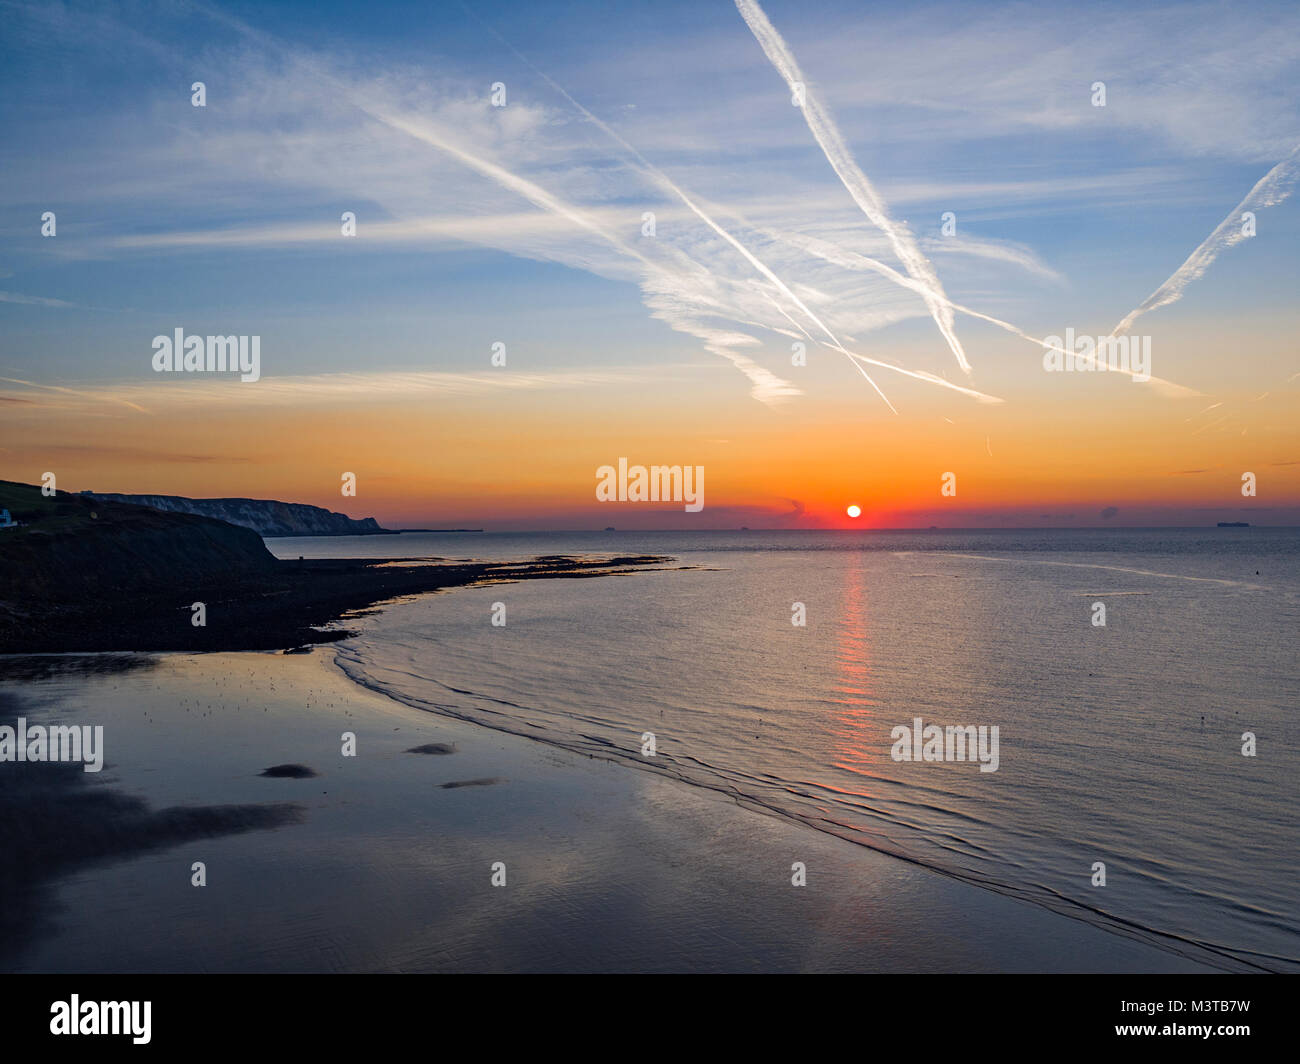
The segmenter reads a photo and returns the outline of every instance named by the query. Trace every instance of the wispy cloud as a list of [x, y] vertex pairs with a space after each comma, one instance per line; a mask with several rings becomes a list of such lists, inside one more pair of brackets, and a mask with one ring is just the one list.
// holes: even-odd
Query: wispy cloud
[[330, 373], [265, 377], [254, 383], [207, 375], [163, 374], [142, 381], [102, 384], [85, 384], [75, 388], [40, 384], [2, 377], [0, 381], [52, 393], [70, 403], [117, 402], [141, 413], [184, 406], [210, 407], [215, 404], [245, 407], [349, 403], [362, 396], [373, 402], [391, 402], [530, 391], [572, 391], [663, 382], [665, 376], [698, 372], [699, 366], [673, 365], [658, 370], [634, 369], [593, 371], [575, 370], [532, 373], [515, 370], [465, 373], [431, 371], [417, 372], [380, 371], [364, 373]]
[[90, 387], [82, 389], [76, 389], [64, 386], [40, 383], [16, 378], [0, 377], [0, 384], [13, 384], [43, 392], [52, 393], [62, 396], [71, 396], [81, 400], [115, 402], [141, 413], [148, 413], [145, 408], [126, 398], [101, 389]]
[[0, 302], [29, 305], [42, 306], [54, 308], [65, 308], [82, 309], [78, 304], [60, 299], [26, 295], [4, 291], [0, 291]]
[[[996, 396], [946, 380], [944, 360], [987, 351], [984, 329], [957, 340], [955, 317], [964, 314], [1020, 336], [1029, 352], [1042, 341], [1009, 320], [1097, 297], [1081, 239], [1054, 245], [1049, 222], [1023, 224], [1034, 212], [1102, 220], [1117, 207], [1200, 204], [1222, 186], [1214, 160], [1255, 158], [1295, 130], [1295, 114], [1269, 101], [1266, 78], [1287, 73], [1300, 51], [1284, 31], [1297, 20], [1284, 12], [1254, 12], [1278, 42], [1254, 73], [1241, 64], [1252, 34], [1201, 5], [1201, 23], [1175, 8], [1115, 17], [1104, 30], [1077, 12], [974, 13], [957, 27], [921, 8], [847, 20], [831, 9], [807, 12], [794, 53], [753, 0], [737, 3], [762, 50], [724, 10], [682, 34], [668, 17], [660, 32], [680, 38], [672, 78], [663, 78], [661, 42], [621, 41], [617, 59], [557, 52], [565, 87], [526, 60], [504, 109], [487, 105], [485, 70], [512, 69], [510, 57], [485, 38], [472, 58], [397, 49], [310, 51], [294, 39], [272, 37], [215, 7], [186, 5], [215, 20], [201, 59], [226, 71], [212, 108], [178, 115], [175, 94], [132, 85], [142, 113], [107, 107], [80, 123], [91, 145], [56, 130], [69, 147], [53, 166], [36, 150], [0, 157], [18, 200], [95, 203], [60, 219], [61, 238], [40, 245], [41, 263], [77, 252], [156, 270], [158, 253], [302, 249], [301, 262], [328, 279], [355, 254], [490, 248], [636, 287], [649, 315], [632, 338], [641, 350], [670, 338], [660, 321], [744, 375], [755, 399], [774, 405], [825, 385], [825, 377], [789, 369], [793, 341], [836, 351], [864, 375], [907, 377], [919, 391], [991, 402]], [[38, 22], [32, 41], [53, 35], [70, 56], [106, 47], [179, 73], [194, 65], [172, 7], [130, 26], [102, 7], [88, 20], [74, 2], [60, 15], [16, 4]], [[1088, 106], [1061, 40], [1086, 51], [1114, 30], [1110, 66], [1127, 71], [1104, 114]], [[771, 64], [788, 80], [816, 73], [803, 108], [773, 114]], [[948, 342], [921, 347], [884, 329], [929, 316]], [[962, 236], [935, 239], [922, 222], [949, 206], [962, 213]], [[85, 290], [55, 288], [66, 300], [6, 293], [0, 303], [73, 308]], [[1117, 149], [1141, 131], [1141, 150], [1079, 153], [1080, 129]], [[339, 255], [338, 210], [357, 209], [361, 234]], [[1206, 116], [1255, 114], [1210, 143]], [[1180, 271], [1188, 283], [1214, 260], [1213, 236]], [[593, 306], [609, 289], [564, 277]], [[638, 232], [644, 211], [653, 211], [659, 227], [653, 239]], [[152, 384], [135, 394], [144, 407], [157, 392]], [[1163, 305], [1160, 290], [1138, 312]], [[823, 152], [809, 151], [807, 123]]]
[[[569, 92], [540, 70], [496, 32], [489, 27], [493, 34], [574, 108], [631, 156], [638, 168], [666, 193], [681, 202], [701, 221], [739, 253], [757, 272], [776, 287], [782, 296], [795, 306], [812, 324], [826, 336], [833, 348], [852, 358], [831, 330], [789, 287], [776, 273], [699, 205], [674, 181], [611, 127], [572, 96]], [[755, 367], [751, 360], [726, 355], [755, 382], [755, 396], [769, 402], [797, 393], [797, 389], [766, 371], [762, 377], [755, 376]], [[858, 364], [854, 363], [867, 381], [892, 411], [897, 412], [875, 382]]]

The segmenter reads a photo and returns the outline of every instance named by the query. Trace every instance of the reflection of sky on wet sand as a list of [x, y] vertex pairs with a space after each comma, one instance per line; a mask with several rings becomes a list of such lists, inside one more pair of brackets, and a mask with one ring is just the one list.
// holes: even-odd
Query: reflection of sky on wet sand
[[[1177, 959], [903, 864], [667, 780], [400, 707], [342, 680], [319, 650], [314, 655], [159, 656], [155, 668], [98, 672], [63, 668], [38, 681], [30, 672], [21, 691], [60, 719], [105, 725], [106, 766], [98, 781], [71, 787], [117, 798], [100, 808], [126, 859], [62, 864], [36, 886], [31, 910], [44, 916], [20, 955], [0, 962], [17, 970], [783, 970], [816, 969], [957, 970], [997, 966], [1048, 969], [1065, 965], [1053, 943], [1078, 942], [1067, 954], [1071, 967], [1176, 968]], [[262, 810], [253, 817], [285, 816], [273, 829], [204, 837], [132, 838], [170, 806], [215, 805]], [[74, 816], [49, 838], [70, 853], [85, 845], [88, 821]], [[320, 773], [315, 779], [267, 779], [258, 773], [279, 763], [304, 763]], [[434, 757], [408, 752], [429, 742], [455, 743], [455, 754]], [[359, 757], [340, 757], [340, 734], [355, 731]], [[808, 864], [808, 888], [789, 885], [794, 860]], [[208, 887], [190, 886], [191, 862], [206, 862]], [[489, 883], [492, 862], [507, 863], [507, 887]], [[497, 783], [446, 789], [446, 783], [489, 779]], [[296, 805], [298, 820], [270, 811]]]
[[[232, 805], [198, 805], [151, 808], [149, 803], [108, 784], [97, 774], [87, 774], [80, 763], [9, 762], [0, 771], [0, 883], [0, 965], [13, 964], [39, 935], [51, 933], [58, 925], [58, 909], [49, 905], [53, 885], [62, 878], [85, 875], [95, 865], [223, 836], [274, 828], [300, 819], [300, 809], [291, 802]], [[19, 715], [26, 716], [30, 727], [50, 721], [44, 710], [21, 704], [8, 692], [0, 691], [0, 722], [11, 726]]]

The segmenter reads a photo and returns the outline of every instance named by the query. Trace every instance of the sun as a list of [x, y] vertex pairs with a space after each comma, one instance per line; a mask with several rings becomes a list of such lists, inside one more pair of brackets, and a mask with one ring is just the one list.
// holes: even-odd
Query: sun
[[861, 514], [861, 508], [856, 504], [852, 504], [848, 506], [846, 511], [848, 516], [852, 518], [858, 518]]

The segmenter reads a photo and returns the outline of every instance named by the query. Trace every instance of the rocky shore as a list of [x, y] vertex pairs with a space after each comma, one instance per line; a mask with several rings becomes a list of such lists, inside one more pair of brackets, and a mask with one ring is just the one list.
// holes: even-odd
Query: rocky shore
[[392, 599], [457, 586], [509, 580], [606, 575], [670, 561], [657, 556], [629, 556], [604, 559], [549, 557], [509, 562], [446, 561], [438, 559], [281, 561], [272, 555], [255, 532], [210, 518], [61, 493], [47, 497], [31, 485], [0, 481], [0, 504], [19, 525], [0, 530], [0, 654], [111, 651], [220, 651], [286, 649], [348, 637], [346, 617]]

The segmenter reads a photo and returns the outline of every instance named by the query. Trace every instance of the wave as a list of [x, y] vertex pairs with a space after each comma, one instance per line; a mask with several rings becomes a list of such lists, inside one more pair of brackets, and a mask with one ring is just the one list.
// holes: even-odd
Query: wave
[[[987, 851], [972, 840], [947, 831], [947, 843], [931, 834], [930, 841], [955, 859], [948, 864], [914, 852], [888, 830], [899, 823], [897, 811], [851, 801], [864, 796], [815, 783], [751, 775], [691, 757], [679, 759], [661, 750], [652, 762], [603, 738], [578, 731], [564, 736], [529, 718], [529, 709], [520, 703], [459, 687], [404, 669], [391, 670], [426, 688], [476, 700], [482, 707], [476, 712], [467, 711], [460, 701], [418, 696], [376, 676], [364, 658], [357, 639], [335, 644], [335, 664], [351, 682], [409, 707], [539, 742], [554, 748], [623, 764], [727, 797], [750, 810], [804, 826], [960, 882], [1029, 904], [1220, 970], [1232, 972], [1300, 971], [1299, 958], [1234, 946], [1161, 929], [1082, 901], [1035, 879], [1017, 883], [962, 865], [956, 858]], [[949, 807], [937, 806], [912, 798], [898, 804], [936, 810], [949, 817], [984, 823]], [[804, 803], [827, 805], [813, 809], [779, 804], [761, 792], [771, 787]], [[847, 804], [855, 815], [871, 820], [874, 831], [835, 814]], [[1278, 921], [1279, 930], [1294, 931]]]

